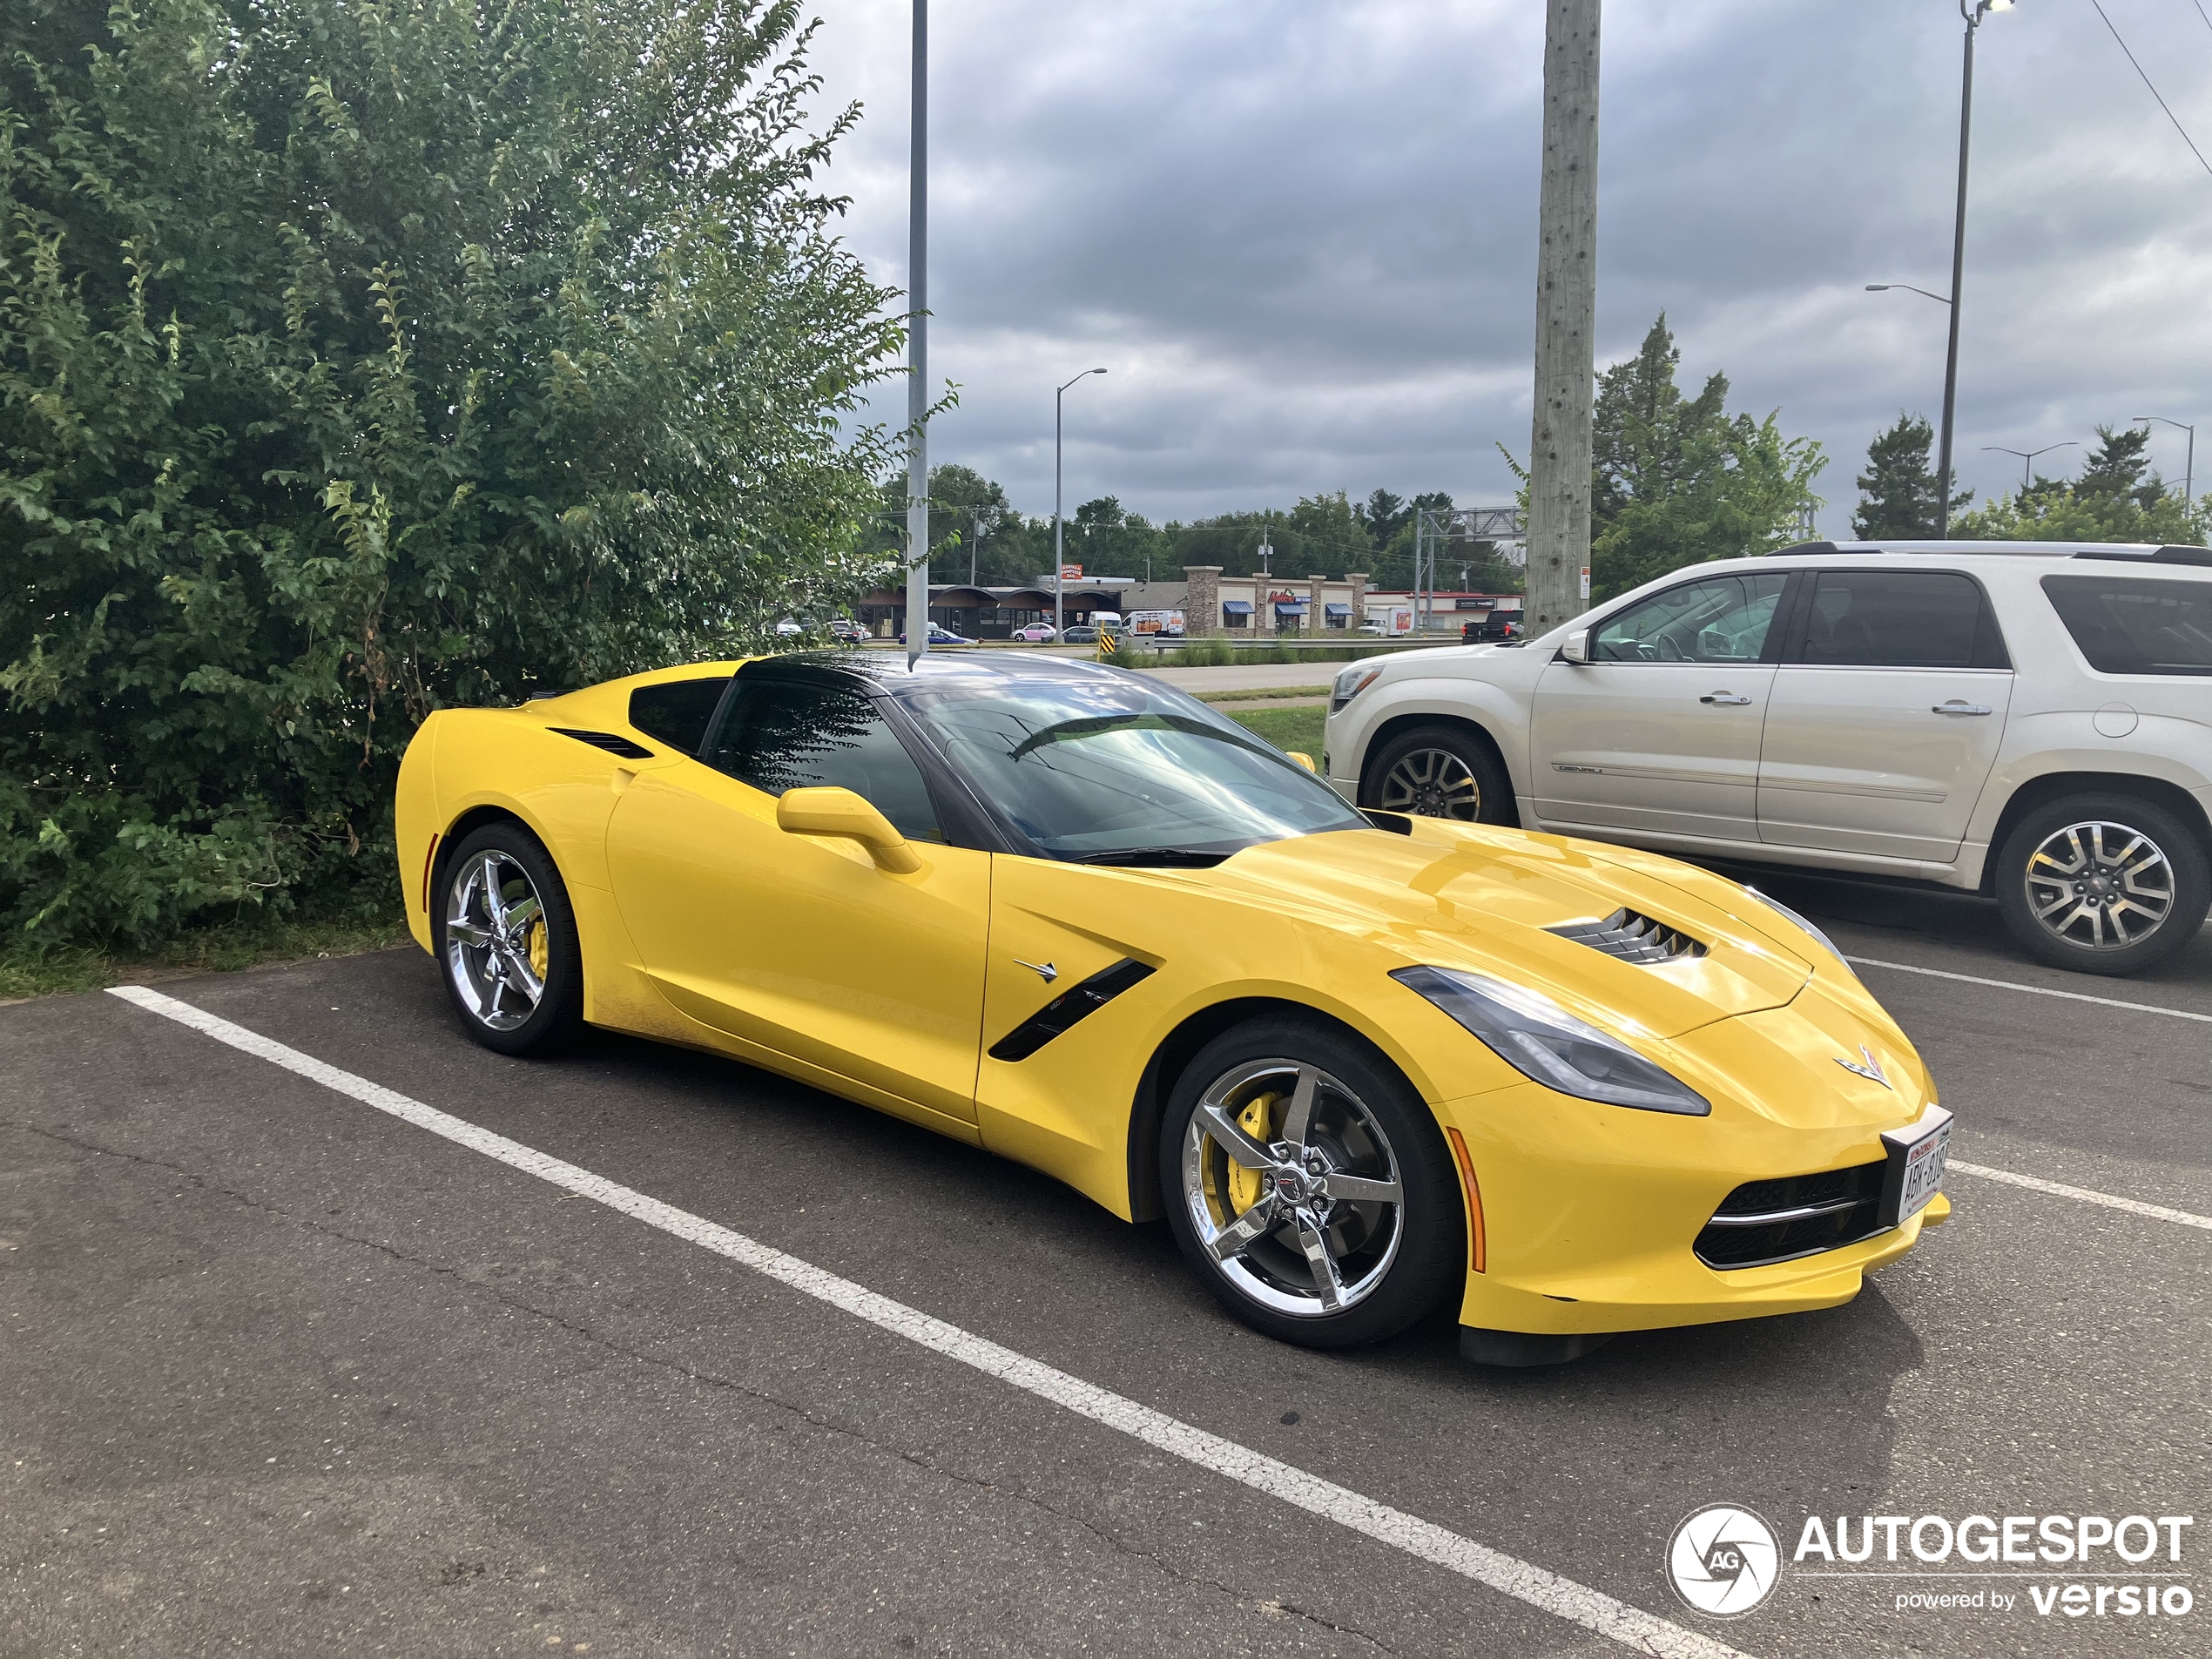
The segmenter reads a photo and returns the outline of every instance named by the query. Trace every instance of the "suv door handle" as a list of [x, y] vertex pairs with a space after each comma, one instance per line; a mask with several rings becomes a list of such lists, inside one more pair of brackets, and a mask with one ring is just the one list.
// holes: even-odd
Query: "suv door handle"
[[1699, 700], [1703, 705], [1716, 706], [1739, 706], [1749, 705], [1752, 700], [1750, 697], [1725, 691], [1720, 691], [1703, 695]]
[[1940, 715], [1961, 717], [1979, 717], [1990, 715], [1994, 711], [1991, 706], [1971, 705], [1955, 698], [1940, 705], [1932, 705], [1932, 712]]

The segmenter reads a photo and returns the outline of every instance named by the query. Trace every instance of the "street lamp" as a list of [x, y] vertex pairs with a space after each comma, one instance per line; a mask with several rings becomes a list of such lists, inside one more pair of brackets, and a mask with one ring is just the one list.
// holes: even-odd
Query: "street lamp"
[[2067, 441], [2062, 442], [2025, 452], [2002, 446], [1982, 446], [1983, 450], [2005, 453], [2023, 458], [2023, 479], [2022, 490], [2023, 496], [2031, 484], [2030, 473], [2033, 459], [2043, 453], [2047, 453], [2061, 447], [2080, 447], [2077, 441]]
[[1990, 13], [2011, 9], [2014, 0], [1959, 0], [1960, 14], [1965, 23], [1959, 163], [1951, 293], [1947, 297], [1905, 284], [1867, 285], [1869, 292], [1882, 292], [1892, 287], [1905, 288], [1947, 305], [1950, 312], [1939, 462], [1939, 484], [1938, 538], [1947, 539], [1952, 495], [1953, 441], [1970, 145], [1972, 88], [1975, 38], [1982, 19]]
[[2194, 426], [2159, 416], [2131, 416], [2131, 423], [2147, 425], [2154, 421], [2168, 424], [2184, 431], [2188, 435], [2185, 462], [2184, 506], [2193, 505], [2193, 466]]
[[1055, 567], [1054, 576], [1055, 641], [1064, 631], [1064, 572], [1062, 465], [1062, 404], [1065, 391], [1082, 379], [1093, 374], [1106, 374], [1108, 369], [1097, 368], [1082, 371], [1055, 389], [1055, 485], [1054, 521]]

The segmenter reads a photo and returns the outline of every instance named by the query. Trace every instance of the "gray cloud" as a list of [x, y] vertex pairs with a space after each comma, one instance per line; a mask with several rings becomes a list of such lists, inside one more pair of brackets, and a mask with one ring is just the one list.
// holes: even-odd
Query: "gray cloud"
[[[932, 369], [962, 384], [961, 406], [933, 428], [933, 457], [976, 465], [1033, 513], [1050, 508], [1052, 386], [1096, 362], [1112, 370], [1069, 394], [1069, 501], [1109, 493], [1160, 519], [1331, 490], [1449, 489], [1462, 502], [1507, 500], [1511, 482], [1493, 441], [1522, 453], [1527, 442], [1541, 8], [1532, 0], [1258, 0], [1042, 6], [1010, 0], [941, 1], [933, 14]], [[1601, 164], [1600, 360], [1625, 355], [1662, 307], [1680, 335], [1686, 381], [1724, 368], [1737, 403], [1826, 445], [1824, 530], [1844, 529], [1866, 442], [1903, 407], [1937, 415], [1943, 369], [1944, 310], [1911, 293], [1865, 294], [1869, 280], [1947, 287], [1960, 29], [1952, 0], [1673, 0], [1612, 6], [1605, 38]], [[2212, 186], [2087, 4], [2028, 0], [1982, 30], [1959, 420], [1962, 481], [1990, 492], [2017, 478], [2017, 462], [1979, 446], [2037, 447], [2142, 413], [2206, 419], [2202, 482], [2212, 479]], [[828, 10], [817, 54], [828, 103], [860, 98], [868, 113], [829, 177], [853, 202], [846, 233], [885, 280], [905, 280], [907, 0], [841, 0]], [[2106, 0], [2107, 10], [2200, 145], [2212, 149], [2212, 36], [2188, 0]], [[2182, 437], [2160, 428], [2154, 452], [2178, 481]]]

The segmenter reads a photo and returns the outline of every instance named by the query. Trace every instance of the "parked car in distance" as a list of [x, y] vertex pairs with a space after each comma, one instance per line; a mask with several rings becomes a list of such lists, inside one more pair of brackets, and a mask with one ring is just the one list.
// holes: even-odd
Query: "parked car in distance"
[[839, 643], [847, 644], [863, 644], [872, 637], [866, 628], [850, 618], [838, 617], [831, 620], [827, 625], [828, 631]]
[[[977, 641], [952, 632], [932, 624], [927, 637], [927, 642], [931, 647], [957, 647], [975, 645]], [[907, 642], [907, 637], [903, 630], [897, 637], [900, 644]]]
[[1363, 636], [1381, 637], [1387, 637], [1389, 631], [1386, 625], [1381, 623], [1370, 620], [1362, 623], [1358, 625], [1356, 631]]
[[1514, 613], [1501, 616], [1490, 616], [1470, 620], [1462, 625], [1462, 638], [1465, 644], [1500, 642], [1521, 637], [1521, 615]]
[[1338, 676], [1327, 722], [1325, 767], [1334, 786], [1361, 806], [1503, 824], [1702, 856], [1925, 882], [1993, 896], [2014, 939], [2041, 961], [2087, 973], [2130, 974], [2164, 960], [2198, 935], [2212, 897], [2212, 550], [2192, 547], [2043, 543], [1821, 543], [1676, 571], [1527, 643], [1431, 651], [1352, 665]]
[[1078, 624], [1067, 628], [1062, 637], [1067, 644], [1096, 644], [1100, 637], [1100, 631], [1096, 626], [1087, 624]]
[[1013, 631], [1011, 637], [1015, 640], [1031, 644], [1049, 643], [1058, 637], [1054, 625], [1040, 623], [1028, 624]]
[[773, 631], [777, 637], [792, 637], [803, 635], [805, 629], [800, 624], [792, 618], [785, 618], [775, 624]]

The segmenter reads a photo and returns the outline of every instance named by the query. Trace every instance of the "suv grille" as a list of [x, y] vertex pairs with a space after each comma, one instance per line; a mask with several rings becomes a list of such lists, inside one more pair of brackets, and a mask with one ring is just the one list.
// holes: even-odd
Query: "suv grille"
[[1564, 925], [1548, 929], [1559, 936], [1581, 942], [1621, 960], [1642, 965], [1700, 958], [1709, 954], [1707, 946], [1676, 928], [1623, 907], [1602, 921]]
[[1747, 1183], [1729, 1194], [1692, 1246], [1701, 1262], [1720, 1270], [1772, 1264], [1841, 1247], [1881, 1231], [1878, 1217], [1888, 1163], [1880, 1159], [1860, 1166], [1804, 1176]]

